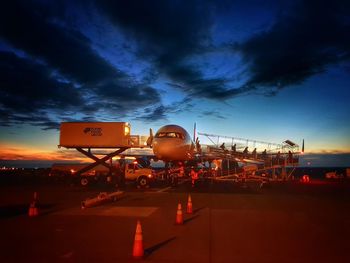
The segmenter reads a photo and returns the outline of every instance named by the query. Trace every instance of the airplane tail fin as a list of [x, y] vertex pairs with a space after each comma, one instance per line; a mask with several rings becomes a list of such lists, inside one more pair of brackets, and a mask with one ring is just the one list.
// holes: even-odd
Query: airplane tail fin
[[153, 135], [153, 131], [151, 127], [150, 130], [150, 136], [148, 138], [146, 143], [148, 144], [146, 145], [152, 147], [153, 138], [154, 136]]
[[196, 121], [194, 124], [194, 127], [193, 140], [195, 144], [195, 148], [197, 152], [197, 153], [201, 153], [201, 147], [199, 139], [196, 132]]
[[302, 147], [302, 152], [303, 154], [305, 149], [304, 144], [304, 140], [303, 138]]
[[196, 140], [196, 121], [194, 124], [193, 140], [195, 143]]

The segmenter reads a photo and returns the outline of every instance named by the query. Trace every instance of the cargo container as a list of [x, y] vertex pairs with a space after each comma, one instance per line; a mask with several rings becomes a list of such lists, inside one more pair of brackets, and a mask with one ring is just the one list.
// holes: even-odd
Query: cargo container
[[129, 123], [125, 122], [65, 122], [61, 123], [60, 132], [60, 138], [59, 147], [74, 148], [110, 148], [131, 147], [133, 146], [130, 139], [130, 127]]

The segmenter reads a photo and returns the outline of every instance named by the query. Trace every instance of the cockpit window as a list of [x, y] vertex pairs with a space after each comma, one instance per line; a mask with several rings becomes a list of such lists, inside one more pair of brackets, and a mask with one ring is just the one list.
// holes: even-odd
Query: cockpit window
[[160, 132], [155, 135], [156, 138], [177, 138], [184, 139], [184, 135], [180, 133], [174, 132]]

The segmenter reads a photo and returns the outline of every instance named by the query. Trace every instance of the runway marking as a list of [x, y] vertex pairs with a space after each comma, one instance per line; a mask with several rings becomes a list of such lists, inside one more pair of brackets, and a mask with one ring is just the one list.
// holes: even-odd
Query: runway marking
[[173, 187], [170, 186], [163, 189], [161, 189], [155, 192], [159, 193], [164, 192], [171, 189]]
[[71, 258], [74, 253], [75, 252], [71, 251], [61, 256], [61, 258], [67, 259]]
[[135, 217], [148, 217], [158, 209], [158, 207], [112, 207], [103, 211], [102, 210], [102, 215], [111, 216], [116, 216]]
[[148, 217], [158, 209], [158, 207], [112, 207], [108, 206], [110, 207], [98, 207], [88, 208], [84, 210], [82, 210], [79, 208], [74, 208], [60, 211], [55, 213], [55, 215], [68, 215], [91, 216], [104, 216], [127, 217]]

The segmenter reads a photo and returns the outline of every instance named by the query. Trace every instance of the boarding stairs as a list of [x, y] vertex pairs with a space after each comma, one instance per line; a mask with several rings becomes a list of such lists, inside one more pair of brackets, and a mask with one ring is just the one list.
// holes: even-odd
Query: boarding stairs
[[[240, 164], [239, 168], [235, 167], [226, 169], [222, 169], [219, 176], [215, 176], [217, 180], [232, 180], [248, 179], [266, 180], [266, 174], [272, 174], [270, 179], [277, 180], [283, 180], [291, 178], [293, 172], [299, 161], [299, 146], [289, 140], [287, 140], [280, 144], [235, 137], [210, 134], [198, 132], [198, 135], [205, 136], [213, 144], [209, 145], [202, 145], [201, 155], [204, 160], [209, 160], [220, 159], [229, 162], [236, 162]], [[245, 167], [249, 168], [249, 165], [255, 165], [256, 169], [250, 171]], [[287, 174], [287, 167], [290, 168]], [[277, 173], [278, 169], [282, 172]], [[276, 174], [282, 175], [278, 177]]]

